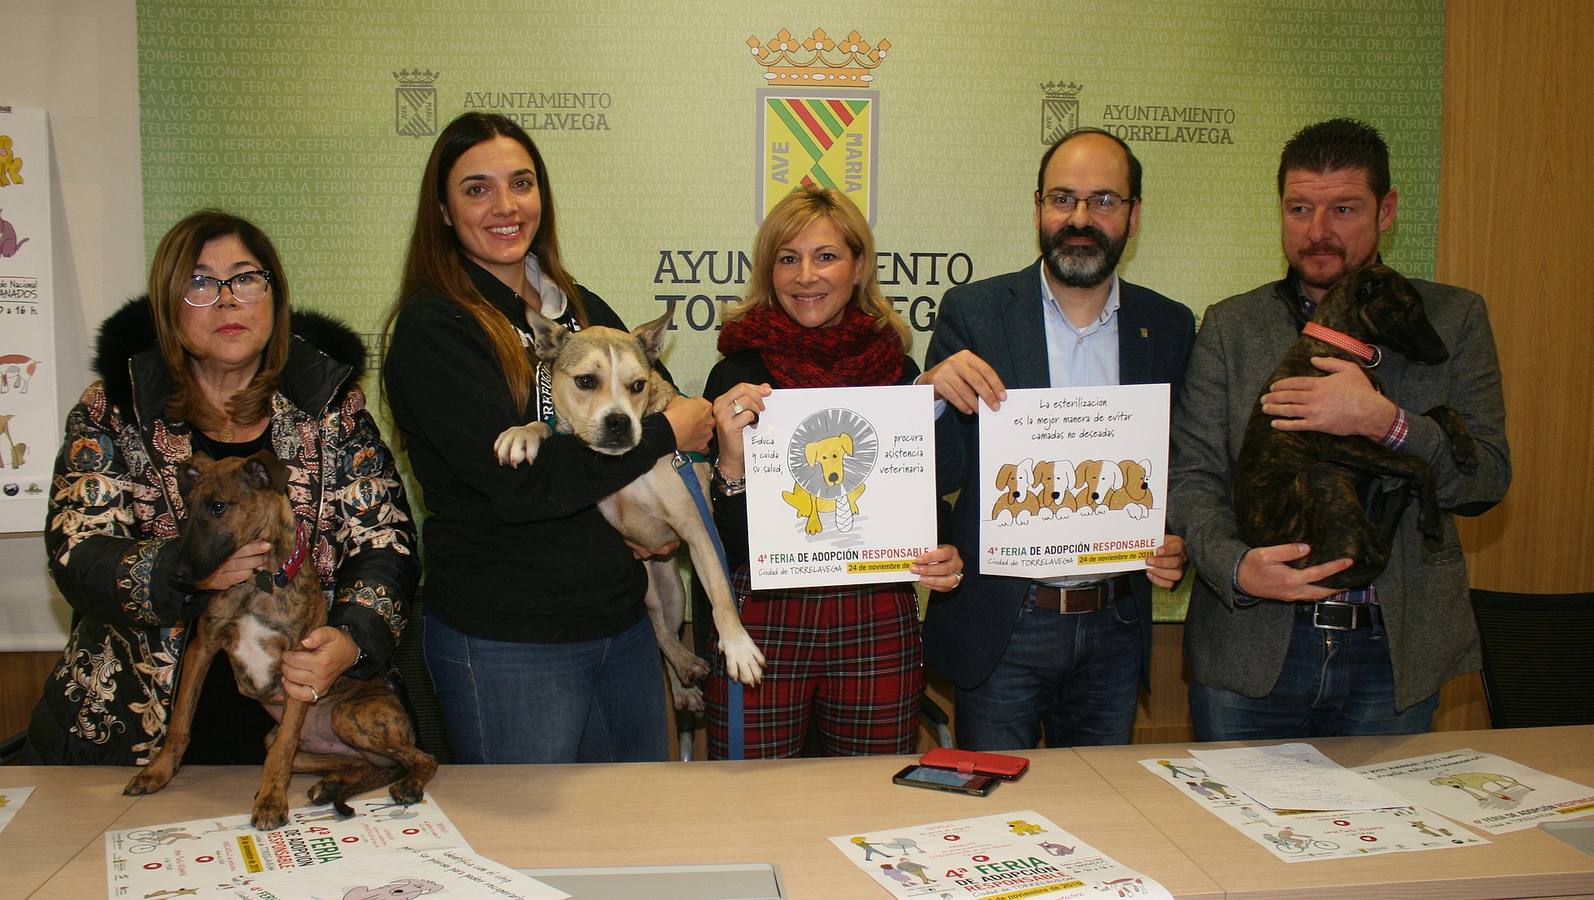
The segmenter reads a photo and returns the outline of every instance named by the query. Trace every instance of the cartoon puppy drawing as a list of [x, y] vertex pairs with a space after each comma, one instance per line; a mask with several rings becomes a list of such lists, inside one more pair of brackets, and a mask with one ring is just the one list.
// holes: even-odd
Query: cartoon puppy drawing
[[1080, 514], [1089, 515], [1107, 512], [1106, 502], [1107, 494], [1115, 487], [1122, 487], [1122, 473], [1116, 464], [1099, 460], [1087, 460], [1080, 462], [1076, 470], [1076, 486], [1078, 493], [1076, 500], [1077, 510]]
[[1108, 493], [1106, 503], [1108, 510], [1125, 510], [1132, 519], [1145, 518], [1154, 503], [1149, 484], [1151, 465], [1149, 459], [1135, 460], [1125, 459], [1116, 464], [1122, 483]]
[[[864, 492], [866, 485], [861, 483], [846, 494], [847, 503], [839, 508], [836, 500], [816, 497], [794, 481], [792, 490], [782, 493], [783, 499], [794, 508], [798, 517], [807, 519], [804, 532], [817, 535], [822, 529], [820, 512], [835, 512], [837, 530], [845, 532], [851, 530], [851, 518], [858, 513], [858, 499]], [[805, 458], [809, 466], [819, 466], [822, 480], [826, 485], [841, 485], [844, 474], [844, 460], [854, 453], [853, 437], [847, 432], [804, 444]]]
[[1075, 463], [1067, 460], [1046, 460], [1036, 464], [1037, 495], [1041, 504], [1040, 518], [1070, 518], [1078, 508], [1078, 500]]
[[1019, 521], [1032, 516], [1038, 516], [1042, 505], [1041, 495], [1036, 492], [1036, 462], [1026, 458], [1018, 463], [1005, 463], [999, 468], [995, 485], [1001, 492], [992, 507], [991, 516], [992, 521], [1002, 522], [1004, 514], [1009, 521]]

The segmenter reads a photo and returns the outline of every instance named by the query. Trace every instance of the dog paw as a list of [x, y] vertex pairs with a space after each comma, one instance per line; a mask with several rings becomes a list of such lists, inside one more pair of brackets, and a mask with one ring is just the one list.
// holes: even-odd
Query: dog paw
[[424, 782], [416, 783], [415, 779], [407, 777], [395, 782], [389, 787], [389, 794], [394, 801], [407, 805], [411, 805], [422, 802], [424, 795]]
[[123, 794], [127, 796], [138, 796], [156, 793], [164, 787], [170, 780], [169, 774], [163, 777], [158, 773], [145, 769], [133, 777], [124, 788]]
[[722, 635], [720, 646], [725, 655], [727, 673], [739, 683], [750, 686], [757, 686], [761, 681], [765, 657], [750, 638], [744, 633], [739, 636], [727, 639]]
[[547, 425], [541, 422], [533, 422], [526, 425], [508, 428], [498, 436], [494, 443], [494, 454], [501, 465], [516, 466], [523, 462], [530, 464], [534, 461], [540, 449], [540, 443], [552, 434]]
[[684, 685], [696, 684], [708, 676], [710, 668], [704, 660], [694, 654], [692, 654], [684, 666], [677, 667], [676, 675]]
[[251, 818], [251, 823], [258, 831], [269, 831], [280, 828], [286, 824], [288, 819], [288, 809], [284, 798], [278, 797], [257, 800]]
[[699, 687], [672, 686], [673, 703], [676, 710], [700, 713], [705, 710], [705, 703], [703, 691]]

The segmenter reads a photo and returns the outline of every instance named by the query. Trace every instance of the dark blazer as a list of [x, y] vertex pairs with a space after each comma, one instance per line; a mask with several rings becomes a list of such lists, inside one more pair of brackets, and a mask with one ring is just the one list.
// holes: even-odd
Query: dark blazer
[[[958, 589], [946, 594], [932, 593], [924, 630], [927, 663], [966, 690], [984, 682], [1004, 652], [1031, 581], [1007, 576], [987, 576], [979, 571], [979, 521], [981, 517], [977, 419], [948, 406], [936, 423], [937, 480], [940, 493], [960, 492], [953, 512], [953, 539], [965, 562], [965, 577]], [[1040, 260], [1025, 269], [951, 289], [942, 299], [925, 363], [926, 370], [962, 349], [968, 349], [990, 364], [1009, 389], [1051, 387], [1040, 288]], [[1170, 383], [1172, 396], [1178, 395], [1194, 340], [1194, 317], [1187, 307], [1148, 289], [1121, 280], [1118, 316], [1120, 380], [1123, 384]], [[1134, 589], [1149, 662], [1151, 611], [1151, 583], [1138, 576]]]

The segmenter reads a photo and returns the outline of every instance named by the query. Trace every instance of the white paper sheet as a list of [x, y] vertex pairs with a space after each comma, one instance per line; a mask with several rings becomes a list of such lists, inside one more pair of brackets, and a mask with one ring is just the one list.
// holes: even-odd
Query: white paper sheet
[[0, 832], [3, 832], [6, 827], [31, 794], [35, 788], [31, 787], [11, 787], [7, 788], [0, 788]]
[[1273, 746], [1216, 750], [1191, 751], [1191, 755], [1216, 778], [1239, 789], [1261, 805], [1276, 810], [1339, 811], [1402, 807], [1411, 805], [1408, 799], [1330, 760], [1309, 744], [1290, 743]]

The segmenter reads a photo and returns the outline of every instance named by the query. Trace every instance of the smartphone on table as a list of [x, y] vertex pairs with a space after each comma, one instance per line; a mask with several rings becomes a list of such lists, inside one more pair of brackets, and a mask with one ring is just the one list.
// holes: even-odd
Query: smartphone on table
[[917, 764], [913, 764], [902, 769], [893, 778], [893, 783], [905, 785], [982, 796], [988, 795], [1000, 781], [996, 777]]

